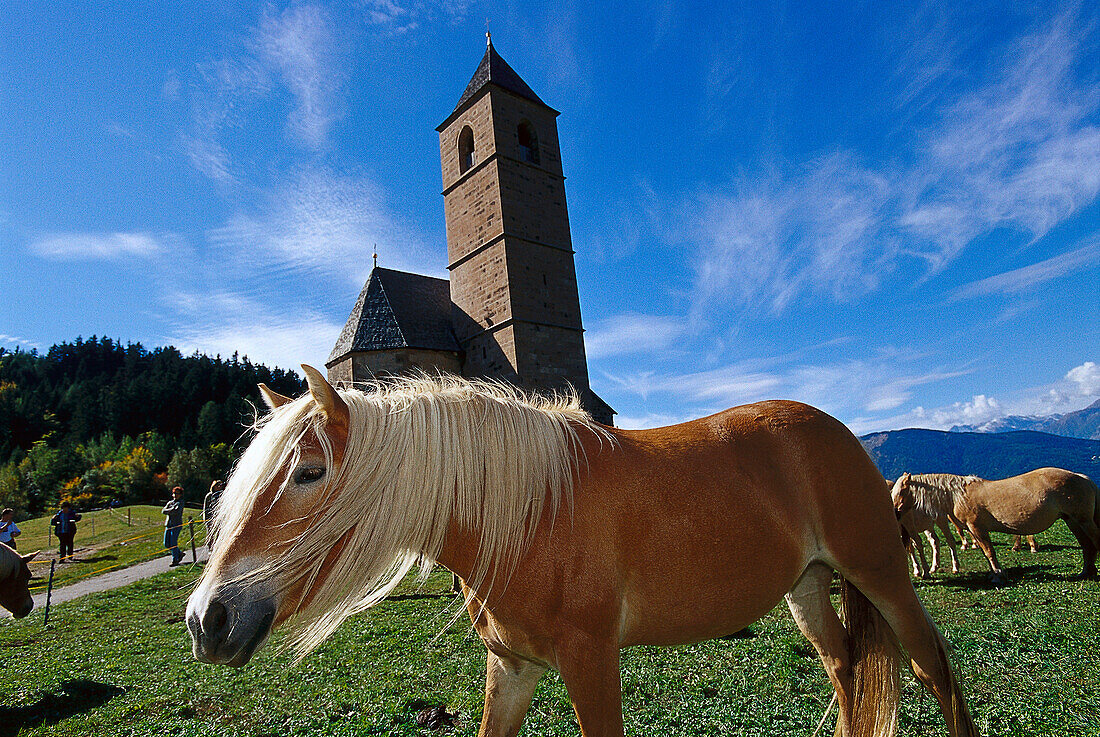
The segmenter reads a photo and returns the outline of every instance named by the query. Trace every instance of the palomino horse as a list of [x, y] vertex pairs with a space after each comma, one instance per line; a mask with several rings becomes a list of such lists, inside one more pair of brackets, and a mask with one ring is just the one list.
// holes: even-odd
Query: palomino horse
[[0, 605], [9, 611], [15, 619], [26, 617], [32, 611], [34, 604], [28, 586], [31, 574], [27, 564], [38, 554], [37, 552], [21, 556], [15, 550], [0, 542]]
[[[907, 534], [907, 545], [914, 575], [921, 579], [938, 571], [940, 560], [940, 542], [935, 532], [936, 527], [944, 534], [949, 548], [953, 573], [959, 573], [960, 567], [954, 536], [946, 518], [935, 518], [928, 515], [922, 510], [915, 508], [899, 517], [899, 522]], [[919, 537], [923, 534], [927, 539], [932, 551], [932, 562], [930, 567], [925, 556], [923, 543]]]
[[891, 494], [899, 517], [916, 508], [928, 515], [948, 517], [968, 530], [987, 558], [995, 581], [1003, 581], [1003, 572], [999, 565], [988, 532], [993, 531], [1019, 535], [1033, 535], [1045, 530], [1062, 518], [1083, 548], [1082, 578], [1097, 578], [1096, 558], [1100, 545], [1100, 491], [1088, 477], [1058, 468], [1041, 468], [1015, 477], [992, 481], [970, 476], [958, 476], [950, 474], [905, 474], [896, 481]]
[[[419, 561], [423, 575], [435, 560], [460, 576], [473, 624], [487, 648], [486, 696], [479, 735], [501, 737], [517, 734], [543, 672], [558, 669], [585, 737], [623, 736], [619, 662], [621, 647], [638, 644], [672, 645], [729, 635], [764, 615], [785, 597], [798, 625], [817, 650], [839, 698], [839, 732], [850, 737], [893, 735], [900, 687], [897, 644], [904, 646], [917, 677], [937, 698], [952, 737], [977, 734], [945, 652], [945, 643], [914, 592], [885, 483], [856, 438], [839, 421], [800, 403], [766, 401], [661, 430], [625, 431], [595, 424], [574, 400], [530, 399], [499, 385], [442, 377], [401, 378], [367, 391], [334, 389], [315, 369], [304, 367], [311, 392], [294, 401], [261, 387], [271, 409], [230, 478], [216, 515], [215, 549], [186, 610], [195, 658], [241, 667], [266, 640], [272, 627], [288, 622], [300, 656], [323, 641], [346, 617], [382, 600]], [[829, 602], [833, 570], [842, 574], [847, 626]]]

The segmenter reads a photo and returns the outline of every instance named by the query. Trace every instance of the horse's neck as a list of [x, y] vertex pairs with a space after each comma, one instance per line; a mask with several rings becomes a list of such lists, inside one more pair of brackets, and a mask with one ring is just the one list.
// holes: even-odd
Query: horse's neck
[[436, 562], [443, 566], [467, 582], [471, 581], [478, 561], [479, 541], [476, 532], [463, 529], [452, 520], [449, 525], [442, 548]]

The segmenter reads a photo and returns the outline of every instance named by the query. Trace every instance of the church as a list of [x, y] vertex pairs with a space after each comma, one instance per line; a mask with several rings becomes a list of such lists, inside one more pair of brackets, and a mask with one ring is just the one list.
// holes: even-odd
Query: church
[[438, 127], [450, 280], [376, 267], [372, 271], [326, 363], [330, 380], [347, 384], [411, 370], [441, 371], [506, 381], [532, 392], [548, 393], [572, 385], [586, 410], [599, 422], [612, 424], [615, 411], [590, 389], [556, 118], [560, 113], [544, 103], [495, 50], [487, 34], [487, 51], [454, 109]]

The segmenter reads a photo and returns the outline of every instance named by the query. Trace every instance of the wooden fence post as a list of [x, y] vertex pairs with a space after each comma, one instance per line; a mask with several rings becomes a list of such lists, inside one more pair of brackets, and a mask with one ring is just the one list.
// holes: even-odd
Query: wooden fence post
[[194, 520], [192, 517], [189, 521], [190, 534], [191, 538], [190, 541], [193, 560], [193, 565], [197, 563], [197, 554], [195, 542]]
[[52, 559], [51, 564], [50, 573], [48, 583], [47, 593], [44, 616], [44, 621], [43, 623], [44, 627], [48, 625], [49, 614], [52, 591], [52, 586], [54, 578], [55, 568], [57, 561]]

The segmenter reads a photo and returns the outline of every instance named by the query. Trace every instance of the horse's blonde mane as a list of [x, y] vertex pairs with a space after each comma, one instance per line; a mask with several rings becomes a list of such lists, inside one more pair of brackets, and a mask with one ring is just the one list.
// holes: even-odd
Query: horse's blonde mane
[[350, 412], [348, 441], [341, 467], [333, 468], [333, 452], [323, 431], [326, 416], [309, 395], [277, 408], [257, 424], [259, 430], [230, 479], [214, 519], [219, 539], [229, 539], [253, 514], [257, 495], [298, 464], [298, 444], [310, 429], [317, 431], [328, 469], [319, 501], [308, 515], [308, 531], [273, 548], [269, 561], [246, 577], [279, 580], [283, 589], [304, 578], [311, 599], [292, 619], [292, 644], [302, 656], [321, 643], [345, 618], [384, 599], [415, 565], [425, 578], [442, 551], [445, 534], [452, 525], [479, 534], [479, 550], [470, 585], [505, 585], [547, 507], [552, 519], [563, 503], [570, 504], [581, 453], [577, 430], [587, 429], [608, 440], [611, 436], [583, 411], [574, 393], [547, 398], [529, 397], [510, 385], [455, 377], [418, 375], [356, 389], [337, 390]]
[[932, 519], [937, 519], [953, 512], [955, 500], [963, 496], [967, 485], [973, 482], [983, 480], [978, 477], [941, 473], [933, 474], [914, 474], [910, 476], [910, 486], [916, 511]]

